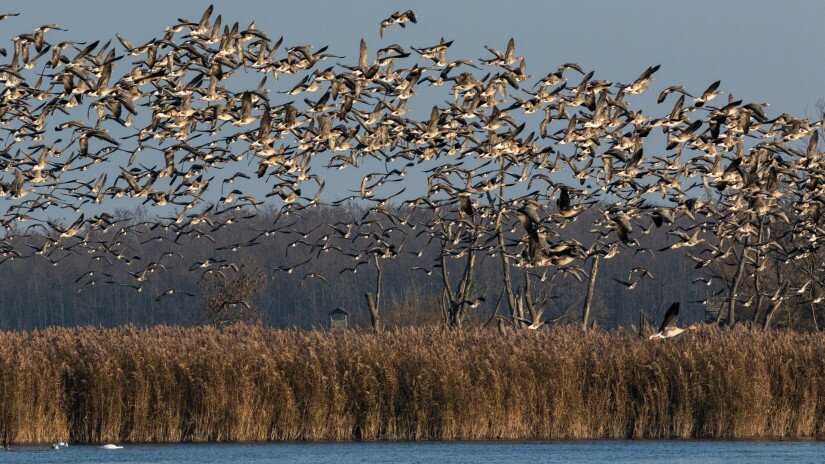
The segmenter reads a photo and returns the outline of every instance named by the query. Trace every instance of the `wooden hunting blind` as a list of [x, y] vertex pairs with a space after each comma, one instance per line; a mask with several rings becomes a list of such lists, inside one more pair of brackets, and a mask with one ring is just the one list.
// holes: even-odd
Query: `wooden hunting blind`
[[342, 330], [346, 330], [348, 327], [348, 317], [350, 314], [349, 312], [339, 307], [337, 307], [329, 313], [329, 331]]

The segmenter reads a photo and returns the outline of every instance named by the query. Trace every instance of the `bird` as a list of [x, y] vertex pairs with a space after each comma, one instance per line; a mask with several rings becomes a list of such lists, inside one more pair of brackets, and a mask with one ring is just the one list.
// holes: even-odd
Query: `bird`
[[100, 447], [100, 449], [108, 450], [112, 450], [123, 449], [123, 446], [118, 445], [114, 444], [105, 444]]
[[195, 294], [187, 292], [180, 290], [173, 289], [169, 289], [160, 294], [155, 300], [157, 302], [161, 301], [163, 299], [167, 296], [175, 294], [182, 294], [186, 295], [190, 297], [194, 297], [196, 295]]
[[622, 92], [633, 95], [641, 93], [646, 89], [652, 79], [652, 75], [660, 69], [660, 65], [656, 65], [646, 69], [634, 82], [626, 86], [620, 86]]
[[639, 279], [634, 280], [630, 281], [621, 280], [614, 277], [613, 280], [621, 284], [627, 288], [628, 290], [632, 290], [635, 289], [639, 282]]
[[472, 218], [474, 214], [474, 208], [472, 203], [470, 199], [470, 195], [467, 193], [462, 193], [458, 195], [459, 201], [459, 210], [461, 214], [468, 218]]
[[674, 337], [682, 333], [687, 330], [694, 330], [698, 329], [698, 325], [691, 325], [686, 328], [680, 328], [675, 325], [677, 320], [680, 306], [680, 302], [674, 302], [668, 309], [665, 314], [663, 321], [658, 331], [650, 336], [648, 340], [656, 340]]
[[383, 38], [384, 29], [393, 25], [398, 25], [404, 28], [407, 22], [417, 23], [417, 19], [414, 12], [410, 10], [403, 11], [405, 12], [397, 11], [387, 18], [381, 21], [379, 33], [380, 37]]
[[537, 330], [544, 326], [547, 321], [542, 321], [541, 318], [545, 310], [545, 306], [543, 306], [537, 310], [535, 315], [532, 321], [516, 316], [514, 316], [515, 319], [526, 324], [527, 324], [525, 328], [528, 330]]
[[322, 275], [318, 273], [310, 272], [312, 273], [307, 273], [301, 280], [298, 287], [302, 287], [307, 280], [311, 278], [315, 278], [319, 279], [327, 285], [329, 285], [329, 283], [326, 278]]

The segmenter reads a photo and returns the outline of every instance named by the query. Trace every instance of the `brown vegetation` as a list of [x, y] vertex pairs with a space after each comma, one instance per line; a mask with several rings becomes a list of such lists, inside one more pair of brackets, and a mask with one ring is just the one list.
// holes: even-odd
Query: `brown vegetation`
[[825, 437], [825, 336], [817, 333], [706, 328], [685, 337], [661, 343], [644, 342], [629, 332], [581, 331], [571, 326], [501, 336], [492, 331], [389, 330], [379, 334], [360, 332], [331, 333], [268, 329], [260, 325], [222, 328], [135, 327], [62, 329], [0, 333], [0, 432], [12, 442], [50, 442], [60, 439], [82, 442], [172, 442], [183, 441], [499, 439], [720, 437]]

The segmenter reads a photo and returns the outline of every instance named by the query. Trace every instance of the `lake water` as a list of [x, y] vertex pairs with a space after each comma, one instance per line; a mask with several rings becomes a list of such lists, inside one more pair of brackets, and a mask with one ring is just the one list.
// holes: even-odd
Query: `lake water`
[[729, 463], [733, 462], [784, 463], [825, 463], [825, 442], [746, 442], [694, 441], [595, 441], [553, 442], [390, 443], [256, 444], [208, 444], [126, 445], [120, 450], [104, 450], [94, 446], [75, 446], [54, 450], [43, 447], [19, 447], [16, 451], [0, 452], [0, 462], [7, 463], [220, 463], [236, 464], [247, 463], [423, 463], [438, 462], [461, 463], [534, 463], [577, 462], [618, 464], [625, 463]]

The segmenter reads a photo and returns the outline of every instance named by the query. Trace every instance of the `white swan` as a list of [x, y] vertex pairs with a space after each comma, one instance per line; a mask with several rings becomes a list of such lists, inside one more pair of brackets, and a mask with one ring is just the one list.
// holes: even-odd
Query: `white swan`
[[118, 449], [122, 449], [124, 447], [113, 444], [106, 444], [102, 446], [101, 445], [101, 449], [112, 450]]
[[60, 441], [56, 443], [57, 446], [62, 447], [68, 447], [69, 445], [67, 443]]

